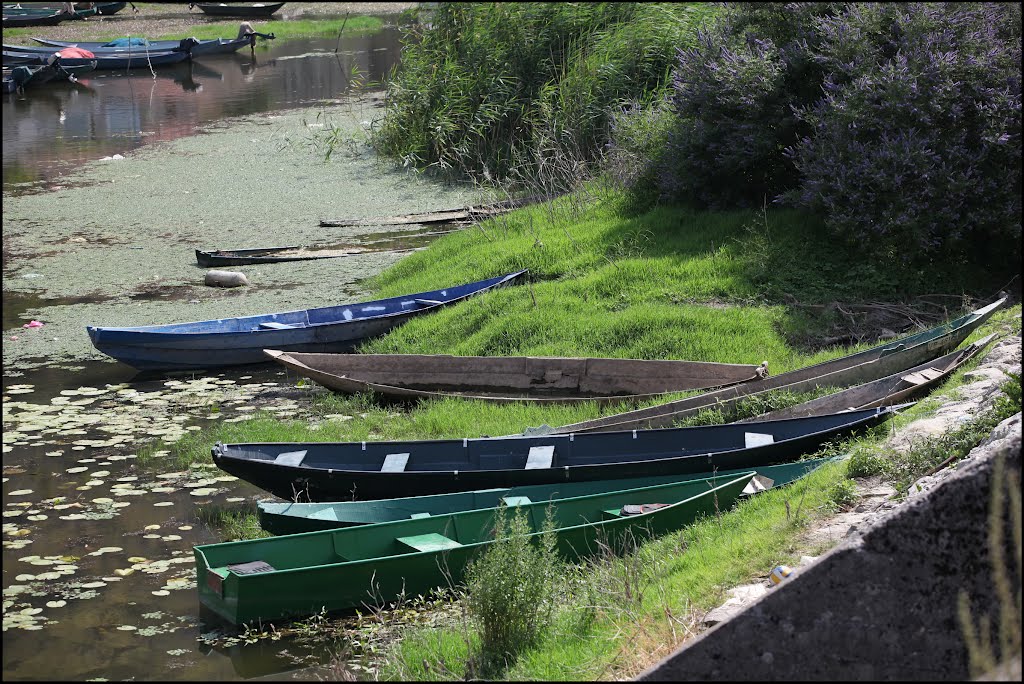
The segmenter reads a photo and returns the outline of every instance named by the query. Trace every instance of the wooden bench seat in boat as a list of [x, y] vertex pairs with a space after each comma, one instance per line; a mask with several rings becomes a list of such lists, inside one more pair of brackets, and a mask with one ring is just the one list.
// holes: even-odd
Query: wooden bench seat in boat
[[457, 548], [462, 546], [462, 544], [443, 535], [435, 533], [426, 534], [395, 538], [398, 542], [411, 548], [416, 551], [442, 551], [446, 549]]

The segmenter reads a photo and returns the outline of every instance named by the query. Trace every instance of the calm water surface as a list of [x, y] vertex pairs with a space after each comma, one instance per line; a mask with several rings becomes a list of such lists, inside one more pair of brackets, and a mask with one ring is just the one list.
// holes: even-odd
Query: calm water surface
[[335, 100], [357, 90], [378, 89], [399, 58], [400, 30], [392, 27], [370, 35], [343, 38], [339, 46], [336, 38], [292, 41], [260, 41], [254, 56], [248, 47], [229, 55], [202, 57], [192, 62], [149, 70], [91, 72], [77, 84], [50, 84], [21, 93], [2, 95], [4, 189], [16, 183], [37, 183], [44, 186], [65, 170], [89, 161], [130, 150], [146, 143], [190, 135], [203, 126], [224, 118], [311, 105], [327, 100]]
[[[288, 412], [290, 403], [309, 401], [280, 368], [254, 367], [205, 375], [227, 394], [214, 419], [201, 394], [176, 400], [175, 393], [204, 375], [145, 380], [122, 364], [98, 363], [81, 372], [42, 369], [20, 377], [4, 376], [3, 537], [4, 634], [3, 678], [14, 680], [122, 679], [233, 680], [256, 677], [314, 678], [324, 675], [309, 665], [329, 659], [332, 649], [298, 636], [249, 644], [223, 641], [234, 632], [200, 610], [190, 561], [143, 567], [124, 575], [139, 559], [168, 561], [191, 558], [193, 545], [221, 541], [219, 534], [197, 517], [198, 509], [244, 507], [262, 492], [239, 480], [206, 484], [215, 491], [196, 496], [198, 479], [224, 476], [219, 470], [176, 474], [172, 463], [138, 467], [132, 457], [142, 434], [119, 444], [99, 443], [112, 435], [102, 429], [121, 412], [110, 402], [146, 406], [166, 424], [195, 427], [243, 415], [254, 392]], [[399, 31], [391, 27], [371, 36], [344, 38], [336, 55], [336, 39], [270, 43], [271, 49], [201, 59], [190, 65], [129, 73], [95, 72], [80, 85], [48, 87], [3, 96], [3, 189], [35, 192], [57, 184], [61, 173], [85, 162], [128, 151], [146, 143], [186, 136], [222, 118], [311, 105], [375, 86], [387, 76], [399, 57]], [[97, 402], [81, 408], [103, 418], [69, 435], [53, 412], [69, 410], [66, 402]], [[103, 388], [118, 383], [139, 394], [130, 402], [118, 398], [114, 389], [95, 397], [68, 392], [81, 387]], [[39, 302], [8, 302], [5, 294], [4, 329], [19, 328], [23, 311]], [[39, 418], [30, 417], [39, 406], [48, 410]], [[147, 439], [159, 434], [151, 426]]]

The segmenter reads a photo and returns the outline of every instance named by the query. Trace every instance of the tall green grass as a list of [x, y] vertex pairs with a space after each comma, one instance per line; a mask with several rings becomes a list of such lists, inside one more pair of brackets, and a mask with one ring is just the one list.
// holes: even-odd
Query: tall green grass
[[719, 10], [715, 5], [696, 3], [440, 3], [433, 12], [430, 27], [410, 29], [400, 68], [389, 82], [386, 117], [375, 135], [375, 145], [382, 153], [413, 164], [470, 173], [494, 180], [526, 180], [553, 158], [569, 157], [586, 161], [596, 159], [608, 137], [609, 114], [618, 103], [664, 86], [677, 49], [695, 40], [695, 27]]

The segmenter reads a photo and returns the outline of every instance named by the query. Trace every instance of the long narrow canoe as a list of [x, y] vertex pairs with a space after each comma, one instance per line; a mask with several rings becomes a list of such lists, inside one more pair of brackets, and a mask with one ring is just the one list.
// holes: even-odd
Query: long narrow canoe
[[[664, 475], [642, 478], [500, 488], [443, 494], [367, 501], [348, 501], [321, 503], [258, 501], [259, 521], [263, 529], [276, 535], [291, 534], [448, 514], [465, 511], [498, 507], [506, 502], [526, 503], [544, 502], [628, 489], [644, 488], [692, 480], [722, 480], [742, 474], [743, 469], [698, 474], [690, 476]], [[781, 486], [814, 470], [831, 459], [824, 458], [756, 468], [758, 479], [743, 492], [753, 494], [769, 488]]]
[[676, 391], [717, 387], [758, 380], [764, 375], [757, 366], [750, 365], [668, 360], [645, 360], [601, 358], [533, 357], [493, 357], [403, 354], [322, 354], [286, 352], [266, 348], [265, 354], [280, 364], [337, 392], [356, 393], [371, 391], [384, 396], [404, 398], [440, 398], [452, 396], [501, 402], [515, 401], [566, 402], [593, 400], [606, 402], [645, 399]]
[[921, 394], [945, 380], [972, 359], [996, 337], [995, 332], [962, 349], [870, 383], [866, 383], [792, 406], [735, 422], [744, 423], [760, 420], [794, 418], [901, 403], [914, 396]]
[[753, 468], [797, 460], [826, 442], [882, 422], [900, 407], [886, 407], [828, 415], [739, 425], [723, 425], [589, 434], [474, 438], [440, 440], [327, 443], [270, 443], [216, 444], [212, 449], [213, 461], [219, 468], [286, 500], [335, 501], [355, 499], [382, 499], [480, 489], [670, 475], [689, 475], [719, 469]]
[[4, 9], [2, 15], [2, 26], [5, 28], [14, 28], [44, 26], [54, 26], [72, 17], [62, 11], [57, 11], [50, 13], [16, 13], [10, 10]]
[[843, 357], [766, 378], [762, 381], [732, 386], [658, 405], [549, 429], [551, 434], [562, 434], [644, 428], [666, 427], [705, 408], [714, 408], [729, 413], [741, 399], [776, 390], [802, 392], [825, 387], [842, 388], [873, 381], [933, 359], [954, 349], [1007, 301], [1002, 299], [946, 323], [910, 336]]
[[[32, 38], [43, 46], [60, 48], [65, 47], [78, 47], [99, 54], [109, 52], [122, 52], [129, 51], [137, 53], [142, 52], [181, 51], [188, 48], [193, 57], [220, 54], [228, 54], [236, 51], [245, 46], [250, 45], [252, 40], [249, 36], [237, 39], [221, 38], [196, 41], [189, 49], [185, 41], [188, 39], [178, 40], [148, 41], [142, 45], [112, 45], [110, 41], [106, 42], [71, 42]], [[41, 48], [32, 48], [36, 50]]]
[[195, 250], [197, 264], [202, 267], [213, 268], [219, 267], [322, 259], [342, 257], [366, 252], [366, 248], [357, 248], [346, 250], [310, 250], [295, 246], [281, 247], [218, 250]]
[[278, 3], [190, 3], [189, 8], [196, 6], [206, 14], [214, 16], [251, 17], [268, 17], [280, 9], [286, 3]]
[[412, 318], [464, 300], [471, 296], [525, 280], [528, 270], [447, 288], [373, 301], [285, 312], [184, 323], [130, 327], [86, 327], [94, 346], [100, 351], [139, 370], [154, 371], [195, 369], [268, 362], [262, 350], [266, 348], [321, 352], [349, 350], [364, 340], [383, 334]]
[[[233, 624], [313, 614], [323, 609], [335, 611], [394, 601], [400, 594], [417, 595], [462, 579], [467, 563], [494, 542], [495, 508], [332, 530], [194, 547], [200, 603]], [[538, 503], [524, 503], [518, 506], [530, 527], [532, 541], [539, 537], [549, 505], [553, 516], [557, 552], [571, 561], [599, 550], [599, 542], [617, 550], [627, 543], [676, 530], [702, 517], [730, 509], [755, 474], [750, 471], [721, 482], [693, 481]]]
[[[109, 53], [99, 54], [92, 58], [61, 58], [60, 63], [64, 66], [80, 66], [95, 61], [97, 70], [115, 70], [139, 68], [160, 67], [175, 64], [189, 59], [189, 53], [185, 51], [142, 52]], [[4, 49], [2, 55], [4, 63], [44, 63], [50, 53], [40, 52], [28, 52]]]

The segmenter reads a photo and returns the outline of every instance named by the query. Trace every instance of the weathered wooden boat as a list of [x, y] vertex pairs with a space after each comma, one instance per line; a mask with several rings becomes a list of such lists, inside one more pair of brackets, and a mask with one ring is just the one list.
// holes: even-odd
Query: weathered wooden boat
[[352, 393], [371, 391], [385, 396], [403, 398], [440, 398], [452, 396], [502, 402], [514, 401], [569, 402], [590, 400], [606, 402], [650, 398], [677, 391], [715, 387], [759, 380], [768, 371], [752, 365], [666, 360], [547, 357], [493, 357], [403, 354], [320, 354], [287, 352], [266, 348], [263, 353], [280, 364], [337, 392]]
[[529, 272], [525, 270], [514, 273], [447, 288], [373, 301], [285, 312], [195, 322], [131, 327], [86, 327], [91, 340], [98, 350], [139, 370], [156, 371], [204, 368], [267, 362], [262, 350], [267, 347], [300, 351], [344, 351], [352, 348], [364, 340], [384, 333], [417, 315], [421, 315], [499, 287], [523, 282]]
[[222, 250], [195, 250], [197, 263], [200, 267], [216, 267], [271, 263], [335, 258], [367, 252], [365, 248], [357, 248], [349, 250], [314, 250], [304, 249], [298, 246], [287, 246], [285, 247], [255, 248]]
[[898, 407], [881, 407], [862, 411], [740, 425], [722, 425], [571, 435], [496, 437], [439, 440], [326, 443], [267, 443], [217, 444], [212, 448], [213, 461], [220, 469], [287, 500], [329, 501], [392, 498], [478, 489], [669, 475], [686, 475], [718, 469], [751, 468], [796, 460], [831, 440], [885, 421]]
[[461, 224], [494, 216], [533, 204], [550, 200], [550, 196], [532, 196], [522, 198], [510, 199], [482, 205], [425, 212], [419, 212], [395, 216], [368, 218], [330, 219], [320, 219], [319, 227], [342, 227], [392, 225], [420, 225], [456, 223]]
[[[635, 489], [696, 480], [721, 481], [742, 474], [744, 468], [686, 476], [664, 475], [641, 478], [579, 482], [492, 489], [380, 500], [310, 503], [258, 501], [259, 521], [263, 529], [276, 535], [292, 534], [455, 513], [465, 511], [498, 507], [505, 502], [538, 503], [629, 489]], [[831, 459], [821, 458], [756, 468], [757, 477], [742, 492], [747, 496], [770, 488], [781, 486], [814, 470]]]
[[873, 381], [933, 359], [954, 349], [1007, 301], [1005, 297], [993, 303], [933, 328], [847, 356], [772, 376], [758, 382], [732, 386], [653, 406], [553, 428], [528, 429], [528, 433], [568, 434], [598, 431], [664, 427], [707, 408], [714, 408], [729, 414], [740, 400], [775, 390], [802, 392], [825, 387], [842, 388]]
[[[392, 602], [401, 594], [414, 596], [461, 580], [468, 562], [494, 542], [495, 519], [500, 509], [494, 508], [332, 530], [194, 547], [200, 603], [233, 624], [298, 616]], [[681, 528], [699, 518], [730, 509], [755, 474], [750, 470], [722, 482], [692, 481], [537, 503], [511, 503], [529, 524], [531, 541], [539, 538], [550, 505], [557, 552], [570, 561], [597, 552], [602, 544], [615, 549]]]
[[921, 394], [945, 380], [972, 359], [996, 337], [994, 332], [962, 349], [870, 383], [866, 383], [793, 406], [776, 410], [735, 422], [742, 423], [770, 419], [794, 418], [848, 410], [862, 409], [904, 402], [910, 398]]
[[189, 8], [198, 7], [203, 13], [213, 16], [252, 17], [269, 17], [280, 9], [286, 3], [189, 3]]
[[78, 47], [99, 54], [110, 52], [137, 52], [188, 51], [194, 57], [232, 53], [251, 44], [253, 38], [247, 37], [237, 39], [223, 38], [193, 41], [190, 39], [153, 41], [143, 40], [142, 42], [130, 44], [117, 44], [119, 41], [95, 42], [82, 41], [78, 42], [57, 41], [38, 38], [32, 38], [43, 46], [54, 47]]
[[[96, 63], [95, 70], [121, 70], [138, 68], [160, 67], [180, 63], [190, 58], [188, 51], [138, 52], [126, 52], [96, 54], [93, 58], [81, 58], [61, 57], [61, 65], [67, 67], [79, 66], [92, 62]], [[53, 52], [38, 52], [39, 48], [32, 48], [28, 51], [3, 49], [3, 64], [14, 63], [44, 63]]]

